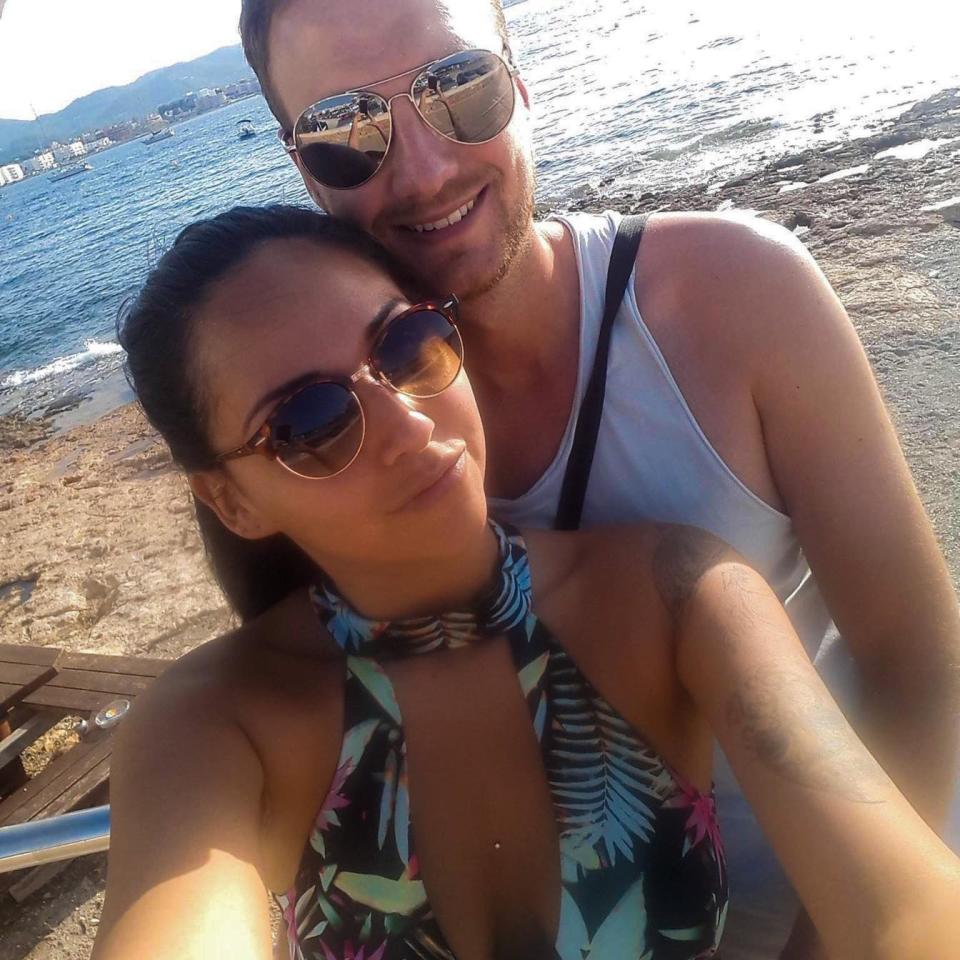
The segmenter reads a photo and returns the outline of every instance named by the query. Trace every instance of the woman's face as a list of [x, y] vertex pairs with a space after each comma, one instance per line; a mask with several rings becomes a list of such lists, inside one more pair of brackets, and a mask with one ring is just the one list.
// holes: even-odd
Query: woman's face
[[[454, 383], [436, 398], [417, 400], [406, 397], [364, 375], [353, 385], [366, 419], [366, 434], [356, 460], [338, 476], [314, 481], [296, 476], [275, 461], [256, 455], [234, 460], [194, 479], [227, 525], [240, 535], [256, 538], [282, 531], [336, 578], [338, 570], [456, 557], [464, 539], [486, 522], [483, 482], [485, 451], [481, 424], [468, 378], [462, 371]], [[309, 376], [349, 378], [368, 358], [373, 344], [372, 320], [386, 308], [391, 318], [409, 305], [393, 282], [381, 270], [356, 256], [296, 238], [263, 243], [241, 266], [215, 285], [195, 319], [196, 376], [208, 410], [208, 434], [216, 451], [232, 450], [247, 442], [278, 404], [264, 398]]]

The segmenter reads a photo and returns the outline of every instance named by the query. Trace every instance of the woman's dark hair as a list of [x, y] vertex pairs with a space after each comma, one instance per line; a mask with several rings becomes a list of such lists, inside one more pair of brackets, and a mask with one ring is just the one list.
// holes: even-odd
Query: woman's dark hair
[[[408, 272], [368, 235], [348, 223], [305, 208], [277, 205], [262, 207], [236, 207], [212, 219], [199, 221], [185, 228], [151, 272], [137, 297], [122, 308], [117, 327], [118, 339], [126, 354], [126, 373], [148, 420], [167, 442], [173, 458], [187, 473], [212, 468], [216, 455], [207, 433], [207, 399], [198, 377], [192, 349], [195, 320], [214, 283], [242, 265], [258, 245], [277, 239], [301, 238], [324, 248], [351, 253], [383, 270], [409, 299], [417, 299], [417, 287]], [[246, 622], [311, 580], [315, 572], [311, 560], [283, 534], [252, 542], [229, 531], [210, 508], [194, 498], [199, 527], [212, 569], [232, 609]]]

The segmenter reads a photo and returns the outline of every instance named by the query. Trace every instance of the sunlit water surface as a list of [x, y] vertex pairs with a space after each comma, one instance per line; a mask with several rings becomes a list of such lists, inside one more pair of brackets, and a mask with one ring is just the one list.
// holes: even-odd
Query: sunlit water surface
[[[518, 61], [533, 98], [539, 198], [558, 206], [592, 186], [652, 188], [692, 182], [719, 182], [785, 151], [857, 135], [939, 89], [960, 83], [957, 5], [931, 0], [892, 5], [810, 0], [801, 5], [627, 0], [526, 0], [508, 9]], [[45, 175], [0, 190], [0, 409], [40, 410], [113, 374], [121, 361], [113, 330], [118, 308], [182, 225], [239, 203], [309, 202], [304, 188], [272, 135], [274, 124], [261, 98], [254, 98], [177, 126], [175, 138], [150, 146], [137, 141], [91, 158], [92, 172], [55, 184]], [[260, 136], [242, 143], [236, 139], [236, 121], [252, 117]]]

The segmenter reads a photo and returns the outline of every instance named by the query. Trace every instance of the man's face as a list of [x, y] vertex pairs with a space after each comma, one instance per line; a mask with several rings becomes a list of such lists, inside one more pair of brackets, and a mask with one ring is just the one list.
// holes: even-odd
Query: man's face
[[[513, 120], [499, 136], [486, 144], [466, 145], [453, 142], [429, 128], [406, 97], [393, 102], [393, 132], [388, 154], [380, 170], [366, 183], [352, 190], [335, 190], [318, 183], [298, 165], [312, 196], [325, 211], [354, 221], [425, 278], [438, 293], [455, 293], [463, 299], [474, 298], [495, 286], [532, 233], [533, 171], [526, 90], [518, 86]], [[481, 48], [500, 53], [503, 45], [487, 0], [349, 0], [293, 0], [275, 15], [270, 35], [270, 81], [286, 115], [285, 122], [291, 125], [305, 108], [322, 97], [369, 86], [385, 98], [408, 91], [413, 74], [383, 85], [376, 82], [465, 48]], [[464, 207], [472, 207], [458, 223], [430, 230], [416, 229], [437, 224]]]

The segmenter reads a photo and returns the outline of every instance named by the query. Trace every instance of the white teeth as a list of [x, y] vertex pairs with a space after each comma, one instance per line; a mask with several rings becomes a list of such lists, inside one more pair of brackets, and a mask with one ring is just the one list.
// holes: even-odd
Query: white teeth
[[412, 229], [419, 233], [429, 232], [436, 230], [440, 230], [459, 222], [472, 210], [475, 205], [475, 200], [471, 200], [446, 217], [431, 223], [413, 225]]

